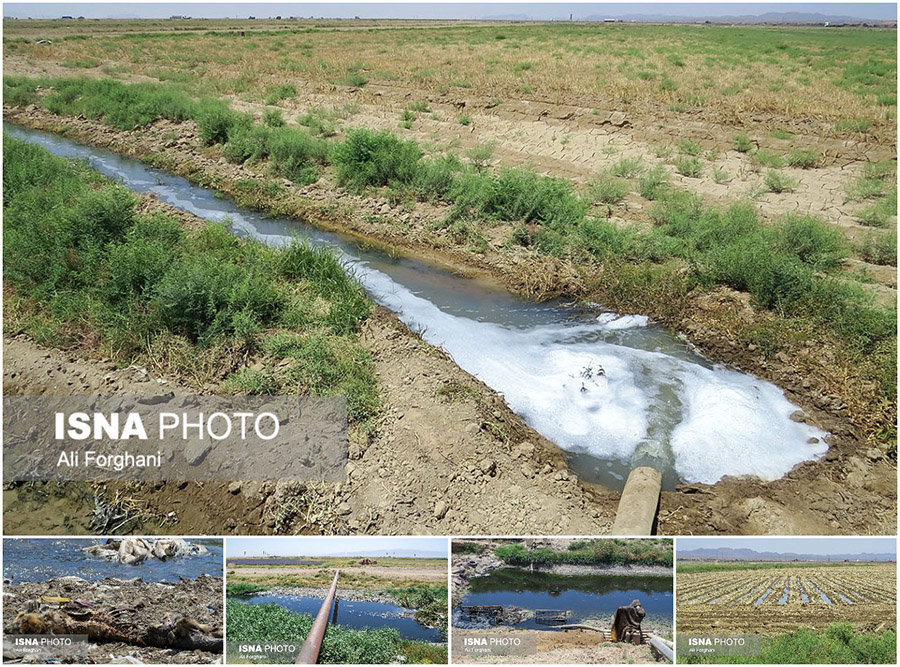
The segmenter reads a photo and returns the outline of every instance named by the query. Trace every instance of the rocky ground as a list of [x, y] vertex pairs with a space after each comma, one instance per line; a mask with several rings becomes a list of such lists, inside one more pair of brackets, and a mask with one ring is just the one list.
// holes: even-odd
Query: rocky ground
[[558, 631], [532, 631], [498, 628], [489, 630], [465, 630], [466, 636], [475, 636], [529, 634], [537, 635], [537, 652], [532, 655], [500, 657], [480, 657], [462, 655], [458, 652], [453, 653], [453, 664], [580, 664], [584, 665], [601, 664], [646, 664], [658, 662], [650, 647], [646, 645], [636, 646], [628, 644], [607, 642], [602, 634], [590, 631], [576, 630], [564, 632]]
[[[222, 592], [222, 578], [202, 575], [194, 579], [183, 579], [175, 583], [164, 582], [156, 583], [136, 579], [126, 580], [109, 578], [98, 581], [89, 581], [71, 576], [39, 582], [3, 585], [3, 622], [4, 634], [19, 632], [16, 619], [20, 612], [33, 611], [34, 601], [42, 597], [70, 599], [78, 603], [79, 607], [96, 612], [112, 613], [123, 626], [134, 628], [137, 635], [164, 622], [169, 614], [176, 613], [221, 631], [224, 623]], [[222, 652], [165, 649], [112, 641], [91, 643], [83, 656], [64, 658], [63, 662], [94, 663], [121, 663], [138, 662], [162, 664], [222, 663]], [[32, 657], [22, 658], [4, 648], [4, 662], [46, 662]], [[65, 603], [50, 602], [42, 605], [49, 608], [69, 609]]]
[[[617, 493], [581, 484], [568, 473], [559, 451], [521, 423], [491, 391], [461, 371], [443, 353], [425, 344], [388, 315], [372, 318], [364, 333], [365, 344], [373, 350], [385, 403], [389, 407], [375, 437], [352, 451], [348, 484], [308, 515], [316, 520], [292, 530], [360, 531], [399, 535], [404, 532], [542, 534], [602, 534], [612, 525]], [[828, 347], [799, 344], [770, 358], [735, 337], [735, 327], [767, 316], [750, 309], [746, 295], [723, 290], [698, 297], [686, 320], [670, 323], [710, 356], [777, 383], [814, 424], [832, 433], [831, 448], [822, 460], [801, 464], [777, 482], [764, 482], [755, 478], [726, 478], [715, 485], [688, 485], [662, 496], [658, 529], [667, 534], [737, 533], [752, 534], [889, 534], [896, 526], [896, 463], [883, 442], [866, 441], [866, 428], [892, 406], [871, 403], [849, 382]], [[498, 246], [482, 256], [423, 237], [429, 223], [445, 214], [438, 208], [419, 203], [410, 211], [393, 209], [388, 201], [336, 191], [327, 177], [307, 188], [293, 187], [292, 211], [315, 223], [436, 258], [473, 275], [494, 276], [516, 292], [534, 295], [577, 293], [579, 278], [572, 268], [549, 260], [536, 267], [533, 259], [505, 255]], [[215, 181], [220, 189], [230, 193], [237, 179], [258, 176], [249, 165], [230, 165], [212, 149], [202, 147], [191, 123], [159, 123], [132, 133], [120, 132], [85, 119], [60, 118], [33, 107], [4, 110], [7, 120], [70, 134], [76, 139], [155, 162], [189, 177]], [[243, 487], [226, 504], [244, 503], [250, 515], [232, 512], [220, 520], [227, 532], [275, 528], [275, 510], [298, 490]], [[475, 389], [477, 398], [456, 391], [454, 400], [438, 389], [458, 386]], [[181, 490], [166, 489], [170, 505], [184, 502]], [[496, 425], [504, 426], [505, 438], [496, 436]], [[194, 511], [181, 504], [184, 519]]]

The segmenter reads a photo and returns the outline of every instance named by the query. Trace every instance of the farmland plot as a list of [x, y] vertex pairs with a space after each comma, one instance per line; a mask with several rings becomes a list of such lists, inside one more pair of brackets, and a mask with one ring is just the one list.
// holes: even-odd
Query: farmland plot
[[859, 630], [892, 629], [895, 624], [896, 594], [896, 568], [893, 563], [841, 567], [818, 565], [679, 574], [677, 589], [677, 615], [679, 629], [684, 632], [738, 632], [774, 634], [795, 630], [801, 627], [821, 628], [840, 621], [849, 621]]

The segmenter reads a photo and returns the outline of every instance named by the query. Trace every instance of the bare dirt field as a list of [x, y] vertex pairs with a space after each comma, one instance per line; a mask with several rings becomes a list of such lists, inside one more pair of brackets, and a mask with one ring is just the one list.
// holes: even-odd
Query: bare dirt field
[[527, 634], [537, 636], [537, 652], [529, 655], [518, 655], [506, 657], [496, 656], [491, 657], [469, 656], [454, 653], [453, 663], [470, 664], [643, 664], [657, 662], [649, 646], [644, 645], [640, 646], [605, 641], [600, 633], [590, 631], [574, 630], [565, 632], [555, 631], [527, 631], [504, 628], [493, 628], [489, 630], [455, 630], [460, 634], [473, 637], [502, 635]]

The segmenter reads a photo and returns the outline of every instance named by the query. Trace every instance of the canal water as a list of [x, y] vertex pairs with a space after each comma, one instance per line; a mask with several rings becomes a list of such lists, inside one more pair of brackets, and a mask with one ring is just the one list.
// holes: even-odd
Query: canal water
[[175, 176], [105, 150], [80, 145], [63, 137], [4, 124], [5, 131], [59, 155], [86, 160], [92, 167], [138, 193], [152, 193], [160, 200], [208, 220], [226, 222], [235, 234], [278, 246], [299, 238], [335, 249], [374, 300], [390, 310], [428, 342], [443, 348], [459, 366], [497, 391], [526, 422], [565, 451], [571, 468], [583, 479], [620, 490], [634, 465], [650, 464], [662, 471], [665, 490], [680, 482], [714, 483], [726, 475], [756, 475], [767, 480], [778, 479], [800, 462], [821, 457], [827, 449], [822, 430], [789, 419], [796, 408], [773, 383], [709, 363], [672, 334], [641, 316], [629, 316], [557, 302], [535, 303], [416, 258], [392, 256], [294, 220], [273, 218], [237, 207], [229, 198]]
[[[397, 630], [403, 639], [422, 641], [435, 643], [445, 641], [439, 629], [427, 627], [418, 623], [412, 616], [412, 612], [395, 604], [384, 602], [340, 600], [338, 595], [336, 624], [342, 626], [354, 629], [390, 627]], [[247, 604], [278, 604], [292, 611], [316, 616], [323, 602], [322, 598], [263, 593], [234, 599]], [[334, 607], [329, 618], [329, 624], [334, 618]]]
[[[497, 605], [525, 610], [524, 618], [510, 626], [527, 629], [551, 629], [554, 625], [543, 623], [533, 612], [537, 610], [561, 610], [569, 612], [566, 624], [585, 623], [609, 629], [613, 615], [619, 606], [626, 606], [638, 599], [647, 614], [643, 624], [645, 630], [654, 630], [659, 634], [666, 634], [673, 624], [673, 576], [645, 575], [563, 575], [509, 568], [501, 568], [469, 580], [469, 585], [460, 601], [461, 606], [484, 605]], [[484, 628], [496, 624], [488, 617], [467, 615], [457, 606], [453, 611], [453, 626], [465, 628]]]

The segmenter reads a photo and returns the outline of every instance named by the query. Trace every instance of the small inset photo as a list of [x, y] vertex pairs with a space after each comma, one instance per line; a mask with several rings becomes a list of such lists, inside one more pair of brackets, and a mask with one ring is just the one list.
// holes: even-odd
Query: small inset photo
[[191, 664], [223, 662], [224, 635], [222, 562], [224, 549], [220, 539], [161, 537], [153, 538], [119, 537], [105, 539], [29, 538], [5, 538], [3, 542], [3, 662], [48, 663]]
[[230, 538], [227, 545], [227, 663], [290, 664], [372, 664], [409, 663], [447, 664], [448, 652], [448, 538], [302, 537]]
[[591, 538], [453, 539], [451, 549], [452, 597], [452, 659], [454, 663], [520, 664], [527, 663], [590, 664], [673, 662], [673, 540], [658, 538], [613, 539]]
[[677, 543], [677, 654], [679, 663], [800, 664], [896, 664], [896, 599], [897, 593], [896, 542], [894, 538], [828, 538], [678, 538]]

